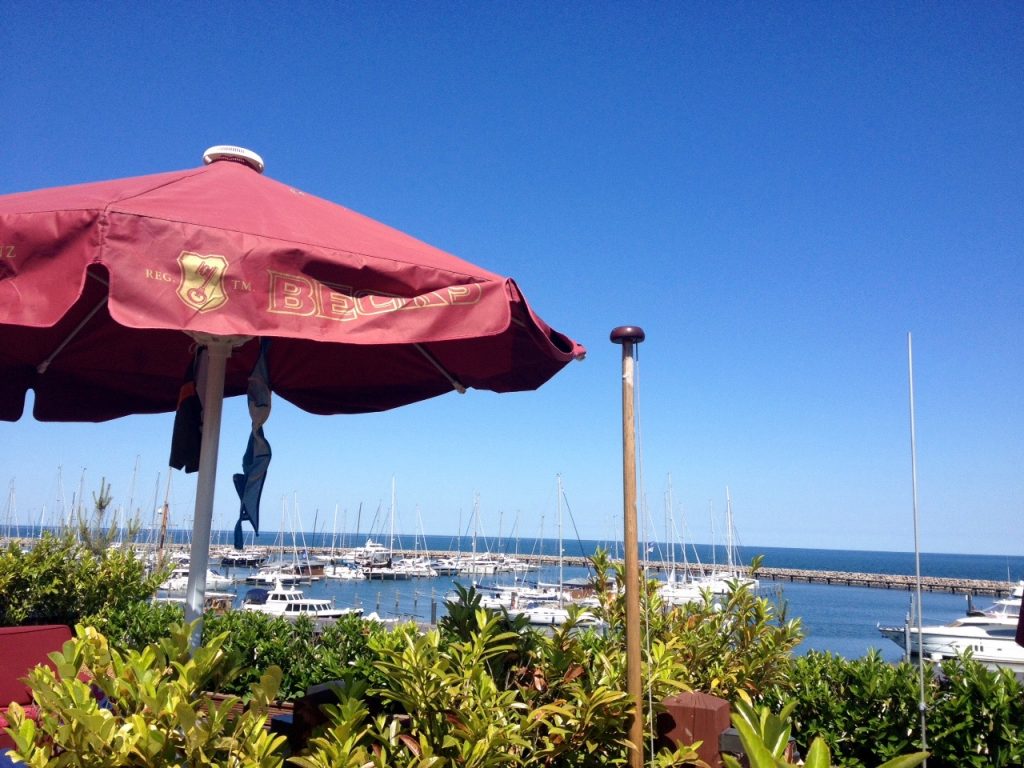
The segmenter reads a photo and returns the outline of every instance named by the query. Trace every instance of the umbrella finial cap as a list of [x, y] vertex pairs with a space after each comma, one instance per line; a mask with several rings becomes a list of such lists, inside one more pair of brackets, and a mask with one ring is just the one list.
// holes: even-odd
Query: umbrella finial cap
[[642, 328], [638, 326], [621, 326], [611, 330], [610, 339], [613, 343], [622, 344], [627, 342], [634, 343], [639, 343], [645, 341], [645, 334]]
[[265, 165], [261, 156], [254, 152], [245, 148], [231, 145], [216, 145], [207, 149], [203, 155], [204, 164], [210, 164], [217, 161], [226, 160], [243, 163], [254, 169], [259, 173], [263, 173]]

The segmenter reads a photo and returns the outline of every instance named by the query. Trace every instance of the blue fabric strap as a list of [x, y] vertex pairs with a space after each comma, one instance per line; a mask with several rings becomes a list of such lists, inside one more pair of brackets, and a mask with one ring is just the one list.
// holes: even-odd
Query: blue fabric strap
[[263, 425], [269, 417], [271, 406], [271, 391], [269, 381], [267, 355], [270, 339], [262, 339], [259, 357], [248, 379], [247, 397], [252, 424], [252, 428], [242, 462], [242, 473], [233, 475], [234, 484], [241, 501], [240, 514], [234, 529], [234, 549], [243, 549], [244, 543], [242, 523], [247, 520], [252, 526], [255, 534], [259, 535], [259, 509], [262, 492], [272, 454], [270, 445], [264, 434]]

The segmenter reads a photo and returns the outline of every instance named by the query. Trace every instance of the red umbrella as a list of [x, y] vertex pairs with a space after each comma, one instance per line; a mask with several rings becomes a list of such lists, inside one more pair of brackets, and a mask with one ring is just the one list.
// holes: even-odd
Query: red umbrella
[[308, 412], [327, 414], [381, 411], [450, 392], [476, 388], [503, 392], [536, 389], [585, 349], [547, 326], [530, 308], [516, 284], [371, 219], [262, 175], [263, 162], [255, 153], [236, 147], [213, 147], [204, 156], [204, 166], [188, 170], [0, 196], [0, 420], [20, 419], [27, 389], [35, 390], [34, 417], [46, 421], [101, 421], [135, 413], [168, 412], [176, 408], [183, 375], [198, 344], [207, 347], [210, 362], [193, 543], [194, 561], [187, 604], [192, 616], [201, 615], [222, 397], [243, 394], [263, 338], [269, 338], [270, 390]]

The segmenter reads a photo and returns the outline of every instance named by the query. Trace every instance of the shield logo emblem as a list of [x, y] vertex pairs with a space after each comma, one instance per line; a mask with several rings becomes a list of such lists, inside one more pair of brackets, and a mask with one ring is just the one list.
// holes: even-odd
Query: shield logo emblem
[[194, 252], [183, 251], [178, 258], [181, 277], [177, 293], [179, 297], [185, 304], [199, 312], [211, 311], [223, 305], [228, 299], [223, 287], [223, 280], [228, 264], [226, 258], [220, 255], [213, 254], [205, 256]]

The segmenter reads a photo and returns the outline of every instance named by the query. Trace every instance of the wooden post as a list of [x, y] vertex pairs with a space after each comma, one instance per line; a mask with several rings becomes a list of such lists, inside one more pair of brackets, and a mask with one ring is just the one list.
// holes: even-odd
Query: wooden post
[[638, 550], [638, 540], [634, 395], [634, 345], [646, 339], [643, 330], [635, 325], [614, 328], [610, 336], [611, 342], [622, 345], [622, 402], [624, 519], [626, 647], [627, 691], [634, 705], [634, 712], [629, 731], [629, 739], [634, 746], [629, 755], [629, 768], [642, 768], [644, 764], [644, 727], [641, 670], [641, 627], [639, 590], [641, 586]]

